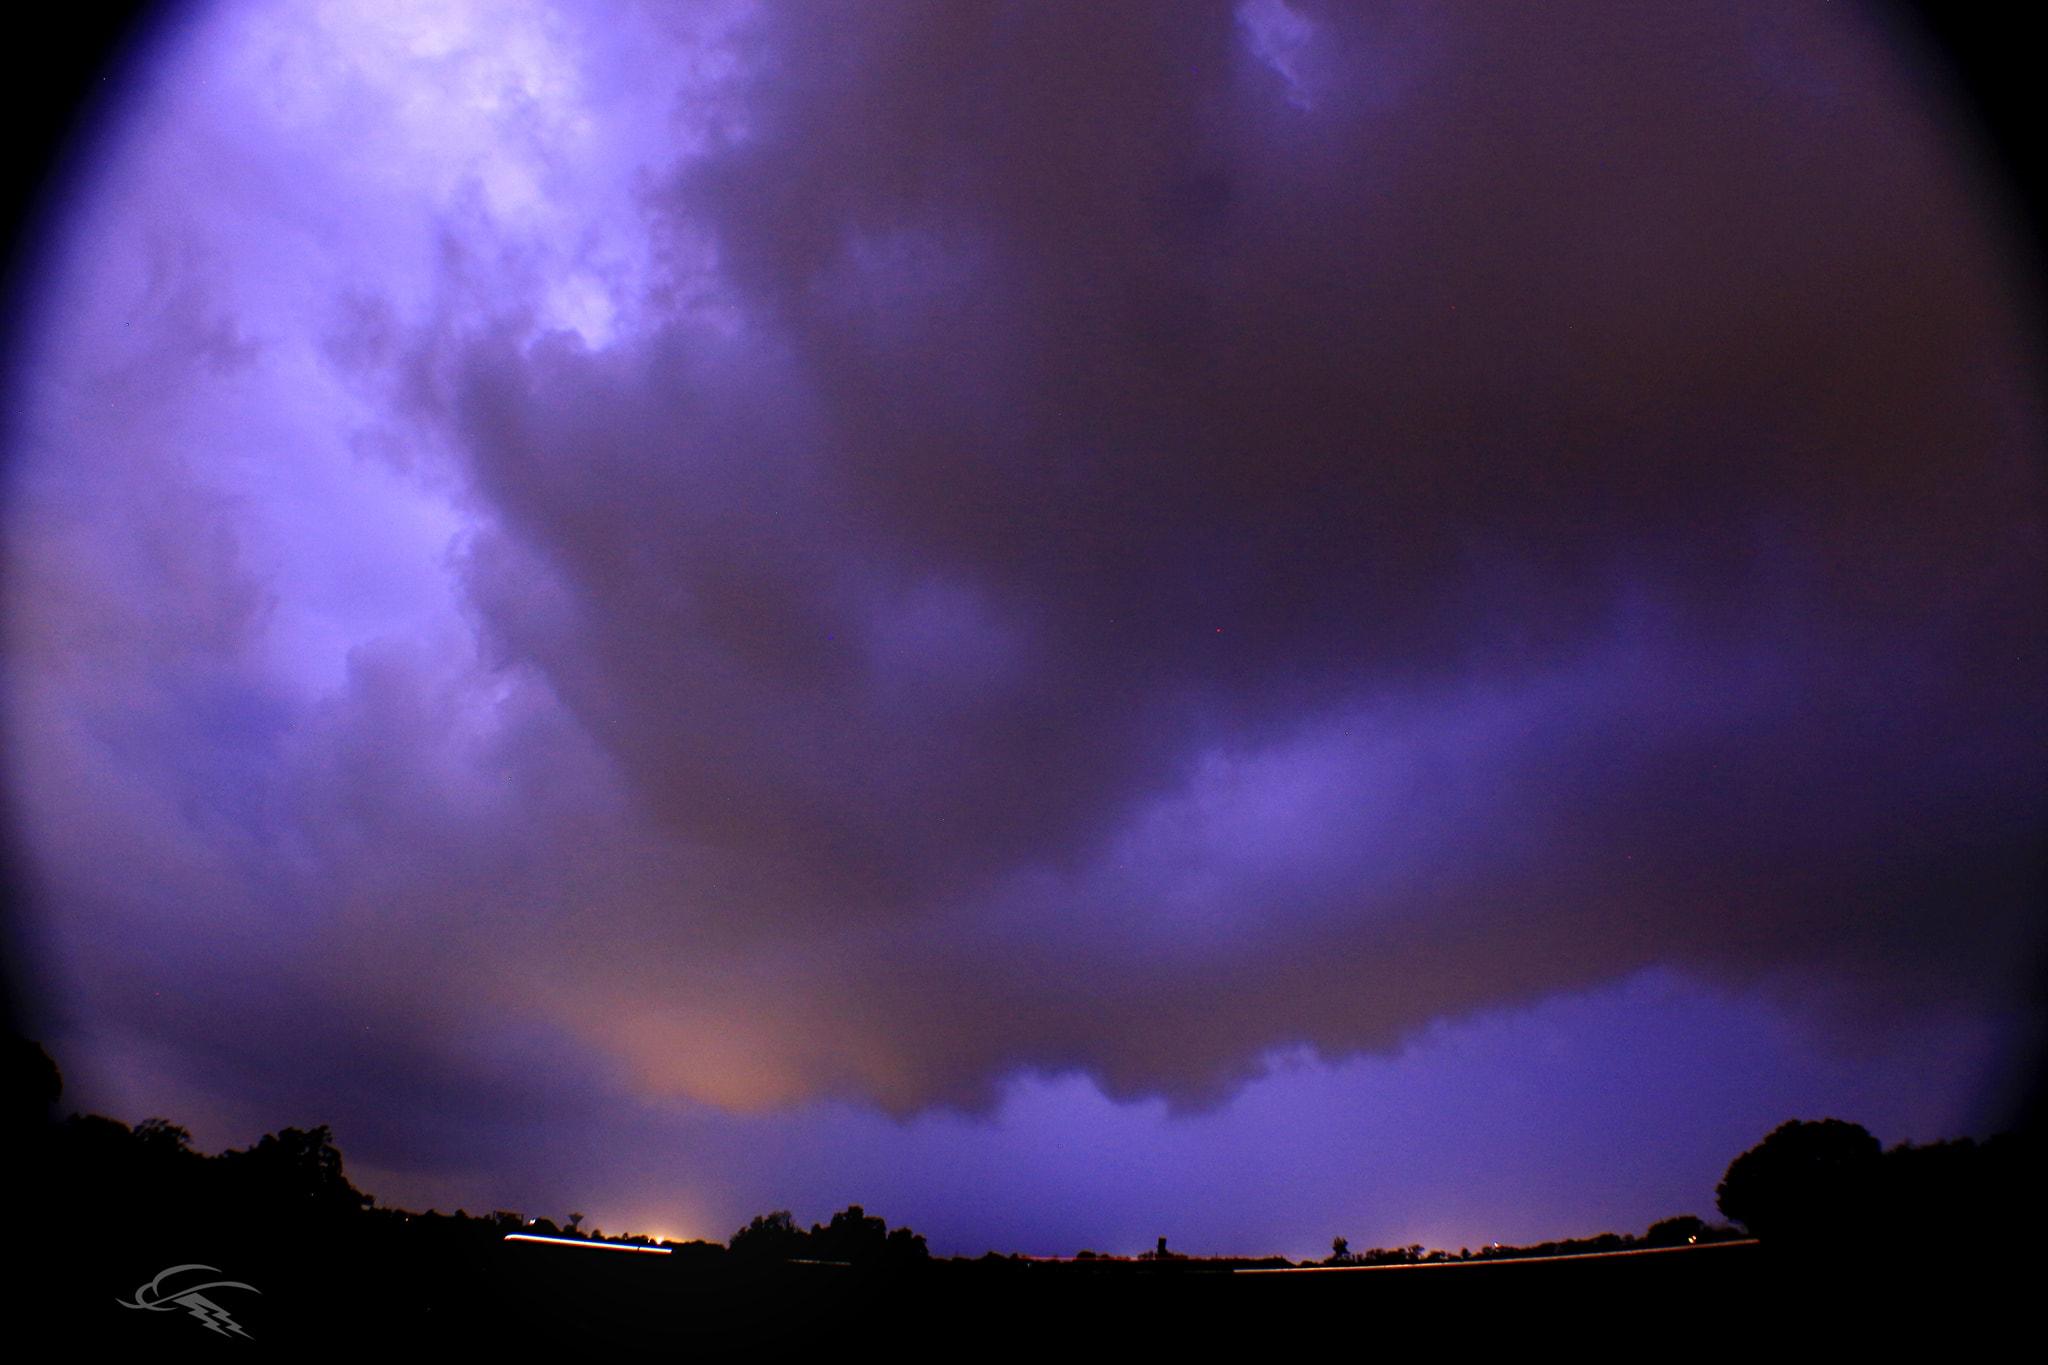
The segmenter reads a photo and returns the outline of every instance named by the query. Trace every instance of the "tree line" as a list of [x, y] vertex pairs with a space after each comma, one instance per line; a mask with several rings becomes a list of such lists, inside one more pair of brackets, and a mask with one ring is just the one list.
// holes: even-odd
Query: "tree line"
[[[2009, 1248], [2033, 1238], [2033, 1220], [2042, 1209], [2039, 1154], [2030, 1136], [1897, 1145], [1887, 1150], [1860, 1125], [1832, 1119], [1786, 1122], [1732, 1161], [1717, 1189], [1716, 1206], [1728, 1223], [1713, 1224], [1689, 1213], [1655, 1222], [1641, 1236], [1610, 1233], [1525, 1246], [1492, 1245], [1453, 1253], [1413, 1246], [1355, 1251], [1339, 1236], [1322, 1265], [1427, 1264], [1697, 1245], [1748, 1236], [1785, 1248], [1849, 1252], [1879, 1248]], [[385, 1208], [350, 1182], [329, 1128], [286, 1128], [242, 1149], [206, 1156], [193, 1149], [188, 1130], [159, 1117], [130, 1126], [98, 1115], [54, 1116], [63, 1081], [40, 1046], [16, 1038], [8, 1070], [6, 1127], [17, 1151], [11, 1169], [36, 1173], [32, 1200], [49, 1204], [50, 1215], [115, 1225], [142, 1214], [160, 1223], [232, 1227], [242, 1236], [379, 1229], [417, 1241], [501, 1241], [510, 1232], [645, 1245], [655, 1240], [635, 1233], [608, 1237], [575, 1212], [559, 1223], [500, 1209], [483, 1215]], [[799, 1263], [898, 1269], [930, 1260], [925, 1238], [853, 1205], [806, 1229], [785, 1209], [754, 1217], [722, 1246], [712, 1242], [664, 1243], [684, 1263], [720, 1260], [736, 1267]], [[1186, 1262], [1160, 1239], [1157, 1250], [1132, 1258], [1081, 1251], [1076, 1263]], [[1287, 1264], [1279, 1259], [1235, 1257], [1214, 1264]]]

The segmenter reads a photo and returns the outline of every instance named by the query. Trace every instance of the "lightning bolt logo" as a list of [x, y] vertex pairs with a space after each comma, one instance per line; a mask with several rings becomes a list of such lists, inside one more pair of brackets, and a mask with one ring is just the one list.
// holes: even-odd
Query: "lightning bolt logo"
[[250, 1340], [248, 1335], [225, 1310], [205, 1296], [201, 1291], [234, 1288], [260, 1294], [253, 1286], [238, 1281], [216, 1280], [169, 1292], [163, 1289], [164, 1281], [182, 1272], [197, 1271], [218, 1274], [218, 1270], [210, 1266], [190, 1264], [170, 1267], [139, 1288], [133, 1301], [116, 1300], [121, 1307], [153, 1311], [171, 1311], [182, 1308], [189, 1312], [209, 1330], [223, 1336], [234, 1335]]

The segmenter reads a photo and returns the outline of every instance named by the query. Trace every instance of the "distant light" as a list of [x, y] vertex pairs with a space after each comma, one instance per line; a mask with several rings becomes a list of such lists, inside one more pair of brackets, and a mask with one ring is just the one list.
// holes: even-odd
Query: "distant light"
[[506, 1235], [502, 1240], [560, 1245], [617, 1251], [667, 1255], [671, 1254], [669, 1248], [591, 1241], [572, 1238], [553, 1237], [531, 1234], [515, 1233]]

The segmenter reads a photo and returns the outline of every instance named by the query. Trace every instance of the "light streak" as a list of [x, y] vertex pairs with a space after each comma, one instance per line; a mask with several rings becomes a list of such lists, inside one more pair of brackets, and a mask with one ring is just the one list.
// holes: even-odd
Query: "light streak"
[[534, 1234], [514, 1233], [505, 1235], [504, 1240], [508, 1242], [530, 1242], [629, 1252], [666, 1255], [671, 1254], [670, 1248], [594, 1241], [582, 1239], [545, 1236]]
[[1514, 1265], [1658, 1255], [1758, 1245], [1756, 1238], [1747, 1238], [1711, 1243], [1584, 1253], [1571, 1253], [1536, 1256], [1509, 1256], [1473, 1257], [1463, 1260], [1453, 1259], [1431, 1262], [1398, 1262], [1385, 1264], [1328, 1266], [1317, 1265], [1282, 1268], [1236, 1268], [1231, 1273], [1241, 1275], [1262, 1275], [1316, 1273], [1350, 1273], [1403, 1270], [1431, 1270], [1465, 1267]]

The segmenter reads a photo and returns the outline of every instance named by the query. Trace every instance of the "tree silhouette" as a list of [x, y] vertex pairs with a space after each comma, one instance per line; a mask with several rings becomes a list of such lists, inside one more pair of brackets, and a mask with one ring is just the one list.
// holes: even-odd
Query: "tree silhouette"
[[188, 1130], [165, 1119], [153, 1117], [145, 1120], [133, 1129], [133, 1139], [145, 1151], [167, 1155], [180, 1154], [192, 1154], [191, 1136]]
[[1695, 1215], [1682, 1215], [1658, 1221], [1650, 1225], [1643, 1240], [1648, 1246], [1661, 1247], [1685, 1245], [1695, 1243], [1709, 1231], [1705, 1222]]
[[357, 1213], [373, 1202], [370, 1196], [356, 1189], [345, 1177], [341, 1152], [332, 1143], [330, 1129], [324, 1125], [308, 1130], [288, 1128], [263, 1138], [251, 1149], [224, 1153], [219, 1160], [244, 1197], [265, 1203], [277, 1214], [343, 1215]]
[[778, 1210], [764, 1216], [756, 1215], [746, 1227], [735, 1232], [729, 1244], [729, 1252], [736, 1259], [754, 1263], [778, 1262], [799, 1257], [805, 1248], [806, 1234], [796, 1226], [789, 1210]]
[[884, 1260], [891, 1265], [901, 1265], [929, 1260], [929, 1252], [925, 1238], [908, 1227], [896, 1227], [889, 1232], [884, 1250]]
[[4, 1080], [0, 1080], [0, 1095], [4, 1095], [7, 1123], [11, 1127], [45, 1123], [62, 1094], [63, 1084], [60, 1070], [40, 1044], [29, 1039], [9, 1035], [4, 1045]]
[[1801, 1244], [1858, 1239], [1874, 1229], [1879, 1211], [1882, 1148], [1878, 1140], [1859, 1125], [1828, 1118], [1819, 1122], [1788, 1121], [1754, 1147], [1734, 1159], [1717, 1189], [1717, 1206], [1725, 1216], [1741, 1223], [1762, 1240]]
[[809, 1241], [814, 1255], [821, 1259], [859, 1264], [873, 1263], [882, 1259], [887, 1249], [888, 1230], [885, 1220], [867, 1215], [861, 1206], [853, 1205], [833, 1215], [828, 1226], [812, 1225]]

